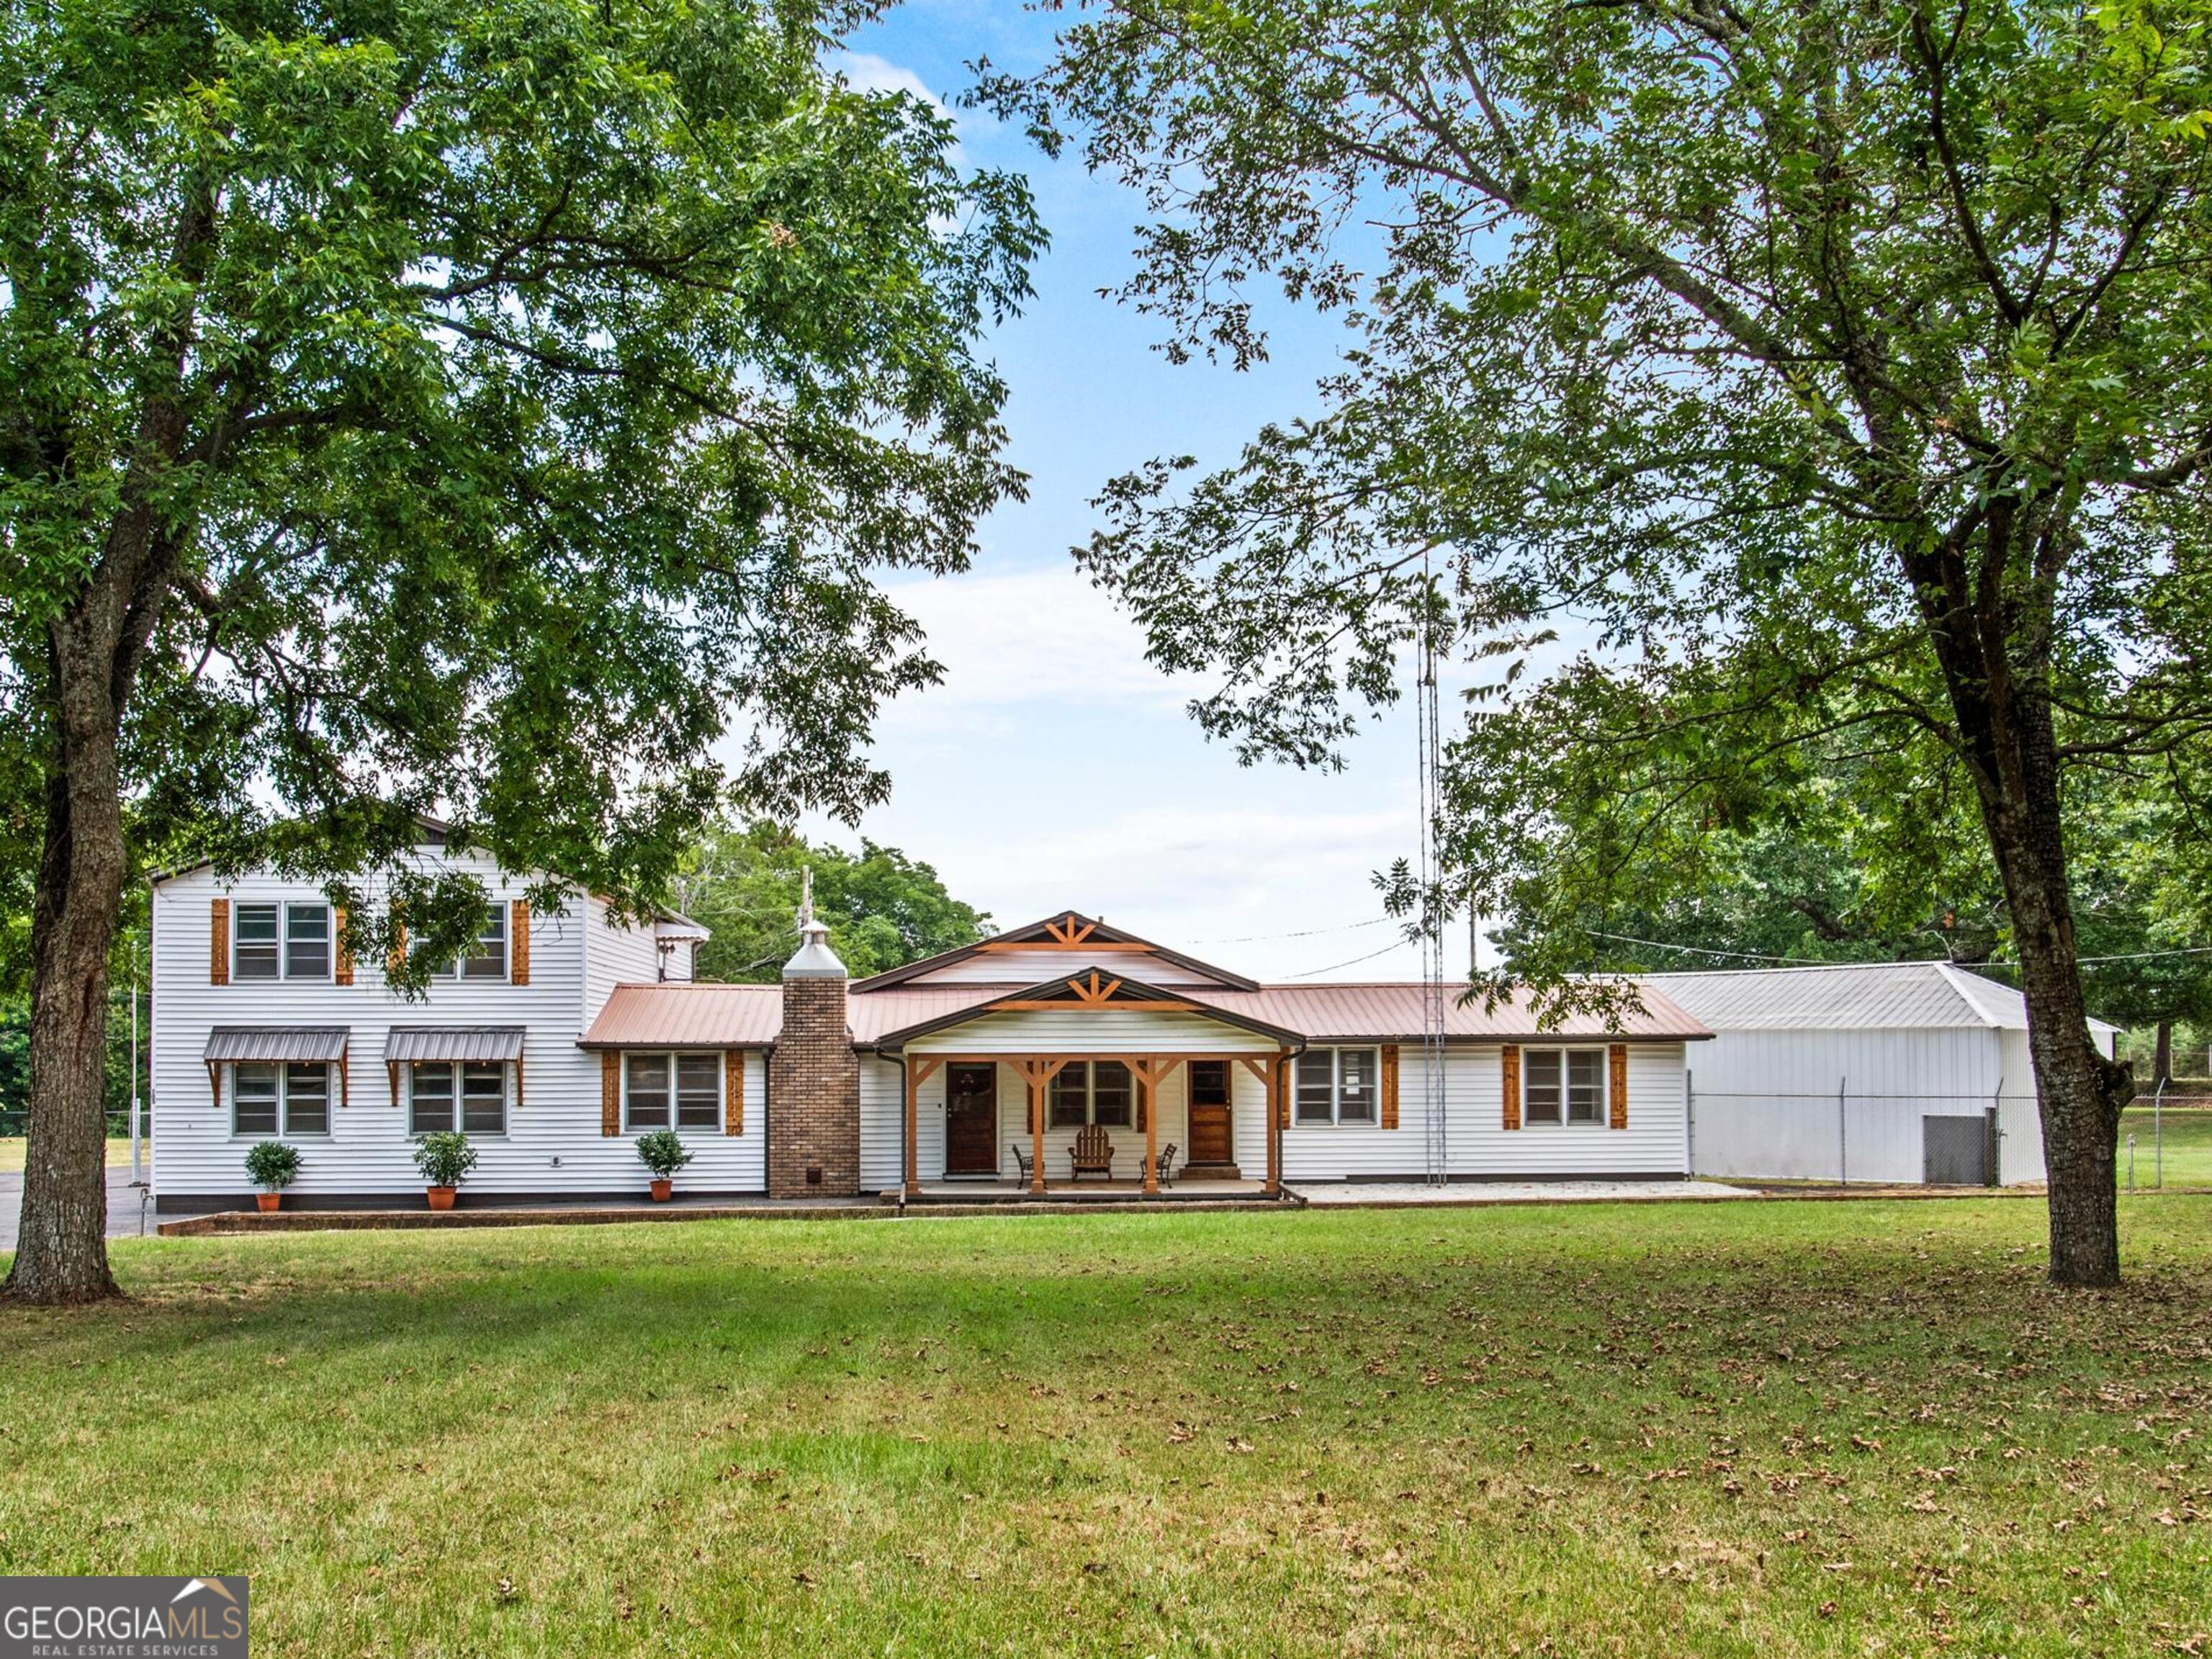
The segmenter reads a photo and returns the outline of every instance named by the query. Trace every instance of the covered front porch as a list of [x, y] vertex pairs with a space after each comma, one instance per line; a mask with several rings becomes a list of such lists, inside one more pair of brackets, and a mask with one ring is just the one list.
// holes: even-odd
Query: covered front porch
[[902, 1054], [904, 1159], [902, 1189], [909, 1200], [973, 1202], [1036, 1198], [1273, 1198], [1281, 1193], [1279, 1101], [1284, 1084], [1283, 1053], [1206, 1050], [1132, 1052], [1125, 1049], [1019, 1053], [952, 1048]]

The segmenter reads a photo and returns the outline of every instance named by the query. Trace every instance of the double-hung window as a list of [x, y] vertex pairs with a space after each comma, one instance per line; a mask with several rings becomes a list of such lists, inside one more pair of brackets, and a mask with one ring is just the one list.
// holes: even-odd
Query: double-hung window
[[234, 907], [231, 975], [233, 981], [330, 980], [332, 976], [333, 945], [331, 906], [319, 902], [241, 902]]
[[1339, 1125], [1370, 1127], [1379, 1121], [1379, 1052], [1373, 1047], [1309, 1048], [1297, 1057], [1293, 1085], [1293, 1123], [1302, 1127]]
[[235, 1135], [325, 1135], [329, 1133], [331, 1091], [330, 1066], [322, 1063], [239, 1062], [232, 1067], [232, 1098]]
[[1051, 1127], [1079, 1127], [1091, 1123], [1129, 1128], [1133, 1123], [1133, 1079], [1126, 1064], [1119, 1060], [1072, 1061], [1053, 1078], [1048, 1086], [1048, 1122]]
[[676, 1127], [714, 1129], [720, 1126], [722, 1083], [722, 1056], [716, 1051], [693, 1053], [632, 1053], [624, 1056], [624, 1088], [626, 1122], [633, 1132]]
[[456, 976], [463, 980], [505, 981], [508, 976], [507, 906], [495, 902], [489, 907], [473, 951], [462, 957], [456, 964]]
[[506, 1133], [508, 1063], [501, 1061], [440, 1061], [413, 1062], [409, 1068], [410, 1133], [416, 1135], [459, 1129], [466, 1133], [497, 1135]]
[[1602, 1126], [1606, 1121], [1605, 1051], [1601, 1048], [1536, 1048], [1525, 1050], [1522, 1056], [1522, 1121], [1524, 1125], [1575, 1126]]

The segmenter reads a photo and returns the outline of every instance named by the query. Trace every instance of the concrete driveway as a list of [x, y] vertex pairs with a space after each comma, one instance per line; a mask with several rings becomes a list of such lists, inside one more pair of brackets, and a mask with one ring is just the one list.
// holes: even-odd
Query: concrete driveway
[[[106, 1168], [109, 1237], [135, 1237], [142, 1234], [141, 1192], [131, 1188], [129, 1164]], [[13, 1249], [17, 1241], [23, 1181], [21, 1170], [0, 1171], [0, 1250]], [[156, 1224], [150, 1203], [144, 1207], [143, 1232], [152, 1237]]]

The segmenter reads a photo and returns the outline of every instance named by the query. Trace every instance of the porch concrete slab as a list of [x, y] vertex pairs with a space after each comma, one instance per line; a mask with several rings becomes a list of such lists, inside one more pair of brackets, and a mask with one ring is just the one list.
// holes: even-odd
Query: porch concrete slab
[[1318, 1206], [1386, 1207], [1462, 1206], [1595, 1201], [1667, 1201], [1759, 1199], [1762, 1194], [1745, 1188], [1705, 1181], [1565, 1181], [1461, 1182], [1438, 1185], [1414, 1182], [1353, 1182], [1295, 1183], [1285, 1188], [1308, 1205]]

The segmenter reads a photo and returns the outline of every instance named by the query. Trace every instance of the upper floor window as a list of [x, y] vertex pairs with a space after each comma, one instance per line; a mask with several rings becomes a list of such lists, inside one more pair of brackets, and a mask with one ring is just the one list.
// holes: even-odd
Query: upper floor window
[[330, 1133], [331, 1068], [325, 1063], [292, 1064], [239, 1062], [231, 1068], [234, 1133], [239, 1135], [320, 1135]]
[[507, 931], [508, 911], [506, 904], [494, 903], [488, 908], [486, 919], [473, 951], [461, 957], [456, 964], [455, 974], [462, 980], [507, 980], [509, 951]]
[[715, 1128], [720, 1127], [722, 1089], [721, 1054], [712, 1053], [633, 1053], [624, 1056], [624, 1092], [628, 1127], [637, 1130], [678, 1128]]
[[1048, 1086], [1048, 1123], [1053, 1127], [1077, 1127], [1090, 1123], [1126, 1127], [1133, 1125], [1133, 1079], [1127, 1066], [1119, 1060], [1073, 1061], [1054, 1076]]
[[333, 974], [332, 907], [324, 902], [241, 902], [234, 907], [231, 974], [233, 981], [330, 980]]
[[1372, 1126], [1378, 1121], [1379, 1076], [1378, 1050], [1371, 1047], [1310, 1048], [1297, 1056], [1295, 1068], [1293, 1121], [1299, 1126], [1347, 1125]]
[[1602, 1126], [1605, 1122], [1605, 1050], [1595, 1048], [1525, 1049], [1522, 1058], [1522, 1122], [1530, 1125]]

